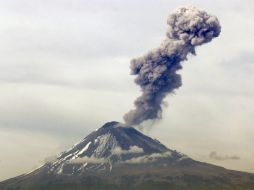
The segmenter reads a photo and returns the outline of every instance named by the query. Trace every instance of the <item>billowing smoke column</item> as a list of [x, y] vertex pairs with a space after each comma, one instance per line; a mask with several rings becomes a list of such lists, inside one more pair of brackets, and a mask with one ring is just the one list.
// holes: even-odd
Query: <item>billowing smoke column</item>
[[161, 118], [163, 100], [167, 94], [172, 93], [182, 85], [181, 76], [176, 72], [182, 68], [181, 61], [187, 60], [187, 55], [191, 54], [195, 55], [195, 47], [211, 41], [215, 37], [219, 36], [221, 29], [218, 19], [214, 16], [208, 14], [204, 11], [191, 6], [189, 7], [181, 7], [169, 16], [167, 23], [169, 27], [166, 35], [167, 37], [162, 43], [159, 48], [155, 49], [143, 56], [132, 60], [130, 65], [132, 75], [137, 75], [134, 82], [141, 87], [142, 95], [135, 100], [135, 109], [130, 111], [124, 115], [124, 119], [127, 124], [137, 125], [146, 120], [153, 119], [157, 119]]

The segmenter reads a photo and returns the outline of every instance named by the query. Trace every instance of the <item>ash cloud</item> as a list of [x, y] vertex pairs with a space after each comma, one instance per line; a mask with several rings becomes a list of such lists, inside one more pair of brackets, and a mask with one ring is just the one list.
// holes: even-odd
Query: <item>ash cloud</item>
[[136, 74], [135, 83], [140, 86], [142, 94], [134, 101], [135, 108], [124, 115], [124, 119], [127, 124], [137, 125], [146, 120], [161, 119], [163, 100], [168, 94], [171, 94], [182, 85], [181, 76], [176, 72], [182, 68], [181, 62], [187, 60], [187, 55], [190, 54], [195, 55], [195, 49], [196, 47], [209, 42], [214, 38], [219, 36], [221, 29], [218, 19], [214, 16], [207, 13], [192, 6], [182, 7], [175, 10], [169, 17], [167, 21], [168, 27], [166, 38], [159, 47], [149, 52], [143, 56], [132, 60], [130, 66], [132, 76]]
[[227, 156], [226, 154], [226, 156], [222, 156], [218, 155], [219, 154], [215, 151], [212, 151], [209, 155], [210, 158], [214, 160], [239, 160], [240, 158], [240, 157], [235, 155], [231, 156]]

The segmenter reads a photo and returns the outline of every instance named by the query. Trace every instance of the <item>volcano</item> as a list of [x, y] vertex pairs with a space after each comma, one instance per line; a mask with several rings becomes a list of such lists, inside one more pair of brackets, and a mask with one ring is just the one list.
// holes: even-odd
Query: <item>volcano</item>
[[45, 164], [31, 173], [26, 174], [1, 182], [0, 185], [0, 190], [100, 190], [181, 190], [254, 190], [254, 174], [247, 173], [230, 170], [217, 166], [197, 161], [175, 150], [169, 149], [158, 141], [147, 136], [130, 126], [115, 121], [107, 123], [100, 128], [89, 135], [70, 149], [58, 155], [56, 159]]

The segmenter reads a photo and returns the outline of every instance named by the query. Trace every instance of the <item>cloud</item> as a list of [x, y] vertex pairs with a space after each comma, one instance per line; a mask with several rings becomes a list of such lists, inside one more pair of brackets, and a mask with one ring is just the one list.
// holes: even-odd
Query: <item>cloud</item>
[[170, 157], [172, 153], [170, 152], [165, 152], [163, 153], [155, 153], [148, 155], [138, 157], [127, 160], [122, 163], [126, 163], [133, 164], [146, 163], [153, 162], [160, 158], [163, 158]]
[[82, 158], [77, 158], [69, 161], [70, 164], [76, 164], [89, 163], [96, 164], [103, 163], [107, 163], [108, 161], [108, 160], [104, 158], [88, 157], [86, 156]]
[[44, 161], [46, 163], [52, 163], [56, 161], [57, 161], [57, 156], [49, 156], [45, 158]]
[[[1, 164], [0, 180], [6, 179], [27, 172], [47, 155], [60, 152], [88, 134], [89, 132], [110, 120], [120, 120], [133, 101], [139, 94], [138, 88], [132, 81], [128, 74], [129, 60], [133, 57], [141, 55], [152, 47], [156, 47], [161, 41], [166, 29], [165, 20], [170, 10], [187, 1], [156, 1], [152, 0], [144, 1], [83, 1], [79, 0], [73, 1], [62, 0], [42, 1], [38, 7], [38, 1], [23, 0], [0, 1], [1, 26], [0, 91], [0, 104], [1, 108], [0, 117], [0, 136]], [[239, 162], [226, 162], [222, 165], [231, 169], [254, 171], [254, 152], [252, 147], [254, 135], [253, 121], [254, 105], [253, 96], [254, 64], [246, 63], [254, 59], [250, 57], [254, 48], [253, 38], [254, 24], [252, 20], [254, 16], [254, 1], [238, 1], [217, 1], [196, 1], [195, 5], [208, 10], [218, 16], [223, 26], [221, 38], [198, 50], [198, 56], [192, 57], [181, 72], [185, 86], [179, 90], [177, 96], [170, 96], [167, 100], [171, 109], [165, 109], [163, 120], [157, 123], [158, 130], [153, 130], [149, 133], [164, 143], [196, 157], [207, 151], [207, 146], [219, 147], [218, 152], [226, 152], [233, 142], [238, 144], [234, 151], [240, 155], [244, 154], [247, 159]], [[205, 144], [199, 150], [197, 144]], [[209, 155], [209, 150], [207, 156], [207, 161], [211, 161]], [[135, 41], [140, 43], [134, 46]], [[232, 135], [227, 135], [230, 130]], [[195, 126], [195, 130], [189, 126]], [[224, 142], [222, 147], [220, 141]], [[246, 60], [244, 64], [242, 58]]]
[[231, 156], [225, 155], [227, 156], [222, 156], [218, 155], [216, 151], [212, 151], [209, 155], [210, 158], [216, 160], [239, 160], [240, 158], [240, 157], [236, 155]]
[[137, 146], [131, 146], [130, 145], [129, 150], [124, 150], [120, 147], [116, 147], [111, 151], [113, 155], [114, 154], [118, 155], [125, 154], [129, 154], [134, 153], [132, 154], [138, 153], [142, 153], [144, 152], [143, 148], [141, 148]]
[[162, 107], [165, 97], [169, 94], [174, 94], [175, 90], [179, 88], [182, 84], [181, 76], [178, 72], [182, 67], [181, 61], [182, 62], [186, 60], [188, 55], [196, 55], [196, 47], [212, 41], [212, 39], [219, 36], [221, 29], [219, 21], [216, 17], [196, 8], [196, 7], [190, 6], [177, 8], [173, 13], [169, 15], [167, 22], [168, 28], [166, 35], [166, 39], [161, 43], [160, 47], [153, 50], [141, 57], [133, 59], [130, 66], [132, 76], [136, 74], [135, 83], [140, 86], [142, 93], [134, 102], [135, 108], [124, 115], [124, 119], [128, 124], [137, 125], [141, 124], [143, 121], [157, 119], [161, 119], [162, 115]]

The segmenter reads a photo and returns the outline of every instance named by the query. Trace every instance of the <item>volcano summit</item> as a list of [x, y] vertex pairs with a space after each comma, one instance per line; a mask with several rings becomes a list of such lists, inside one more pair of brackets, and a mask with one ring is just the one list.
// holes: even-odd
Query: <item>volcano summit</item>
[[42, 166], [31, 173], [22, 175], [2, 182], [0, 184], [0, 190], [7, 190], [78, 190], [82, 189], [89, 190], [149, 190], [166, 189], [175, 190], [181, 189], [186, 190], [253, 190], [254, 184], [254, 175], [241, 172], [228, 170], [224, 168], [196, 161], [185, 155], [174, 150], [169, 149], [158, 141], [151, 138], [143, 134], [130, 126], [113, 121], [105, 124], [100, 128], [89, 135], [70, 149], [62, 153], [53, 161], [46, 163]]

